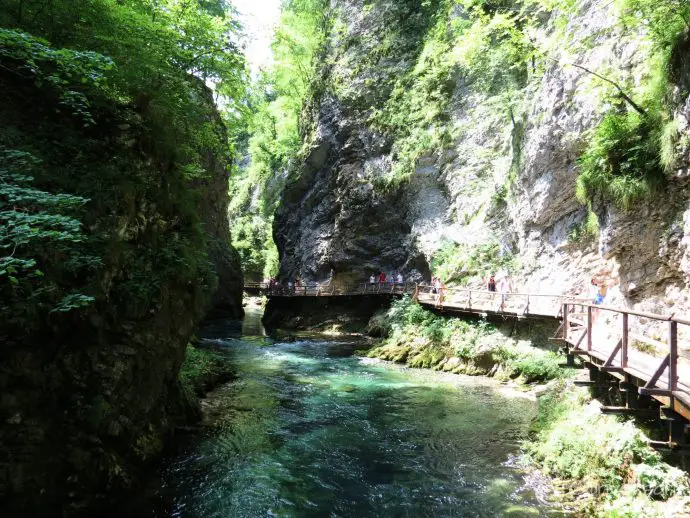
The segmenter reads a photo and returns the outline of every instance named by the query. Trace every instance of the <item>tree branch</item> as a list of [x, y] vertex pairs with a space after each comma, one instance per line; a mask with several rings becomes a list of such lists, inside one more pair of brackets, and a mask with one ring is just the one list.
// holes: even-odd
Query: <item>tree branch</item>
[[646, 118], [648, 116], [647, 112], [631, 99], [624, 91], [620, 85], [613, 81], [583, 66], [573, 63], [556, 61], [559, 63], [572, 66], [592, 75], [610, 84], [615, 87], [622, 99], [626, 101], [631, 107], [641, 115]]
[[559, 60], [551, 57], [539, 50], [534, 41], [530, 38], [533, 47], [536, 52], [542, 55], [547, 59], [552, 61], [560, 65], [568, 65], [577, 68], [602, 80], [612, 85], [618, 92], [621, 98], [625, 101], [636, 111], [646, 119], [648, 116], [647, 112], [640, 106], [629, 96], [625, 92], [619, 84], [584, 66], [577, 64]]

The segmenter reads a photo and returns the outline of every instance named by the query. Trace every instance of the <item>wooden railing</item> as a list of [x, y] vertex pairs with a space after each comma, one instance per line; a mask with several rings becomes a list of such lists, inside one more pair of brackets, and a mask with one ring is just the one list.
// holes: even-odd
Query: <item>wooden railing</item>
[[[564, 302], [588, 302], [589, 300], [567, 295], [521, 293], [500, 293], [468, 288], [444, 288], [438, 289], [428, 285], [412, 283], [336, 283], [308, 283], [290, 287], [285, 285], [271, 286], [265, 283], [247, 283], [244, 288], [258, 290], [267, 295], [277, 297], [312, 296], [396, 295], [409, 294], [424, 304], [449, 309], [465, 310], [475, 312], [492, 312], [520, 316], [541, 316], [559, 318]], [[440, 298], [438, 291], [443, 292]]]
[[[573, 303], [565, 302], [562, 309], [563, 320], [562, 327], [563, 340], [569, 345], [571, 354], [586, 355], [601, 362], [600, 370], [615, 373], [626, 373], [646, 382], [639, 390], [641, 394], [654, 396], [681, 397], [690, 403], [690, 365], [678, 360], [690, 358], [688, 351], [690, 335], [690, 323], [688, 319], [585, 303]], [[680, 347], [682, 341], [686, 347]]]
[[439, 290], [431, 286], [423, 286], [419, 285], [415, 295], [421, 302], [434, 305], [441, 308], [465, 310], [475, 312], [503, 313], [508, 315], [521, 316], [541, 316], [559, 318], [564, 302], [589, 302], [589, 300], [568, 295], [521, 293], [502, 293], [466, 288], [443, 288]]
[[258, 290], [270, 296], [281, 297], [308, 296], [342, 296], [365, 295], [391, 295], [414, 294], [417, 285], [413, 283], [334, 283], [326, 282], [324, 283], [304, 283], [297, 286], [278, 285], [270, 286], [266, 283], [245, 283], [245, 289], [254, 290]]

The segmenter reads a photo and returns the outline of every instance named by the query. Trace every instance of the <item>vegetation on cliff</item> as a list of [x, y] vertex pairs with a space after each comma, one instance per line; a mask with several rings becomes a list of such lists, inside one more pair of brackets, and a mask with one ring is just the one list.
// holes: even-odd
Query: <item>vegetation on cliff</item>
[[230, 216], [232, 223], [232, 243], [240, 254], [245, 274], [256, 281], [278, 273], [278, 254], [272, 235], [273, 216], [283, 188], [289, 180], [289, 164], [300, 159], [303, 140], [307, 138], [309, 119], [302, 114], [305, 107], [318, 92], [318, 62], [328, 29], [328, 3], [324, 0], [293, 0], [284, 4], [272, 46], [275, 63], [268, 70], [262, 70], [251, 84], [248, 107], [243, 122], [237, 126], [235, 138], [237, 151], [245, 156], [243, 160], [235, 165], [231, 179], [231, 195]]
[[191, 344], [187, 344], [184, 362], [181, 367], [178, 377], [182, 393], [186, 403], [193, 409], [195, 414], [201, 413], [198, 407], [199, 398], [203, 397], [207, 391], [232, 377], [232, 372], [227, 358], [210, 349]]
[[666, 183], [666, 175], [674, 171], [677, 154], [676, 147], [680, 135], [671, 110], [675, 100], [671, 79], [676, 81], [675, 87], [688, 88], [678, 84], [679, 75], [678, 64], [673, 62], [673, 55], [685, 40], [690, 26], [690, 4], [673, 0], [654, 1], [646, 0], [621, 0], [621, 22], [627, 30], [637, 33], [641, 27], [649, 34], [651, 50], [647, 59], [647, 75], [635, 85], [632, 78], [620, 77], [619, 71], [611, 71], [614, 82], [603, 82], [604, 90], [601, 95], [608, 107], [602, 120], [591, 134], [587, 148], [579, 159], [580, 173], [577, 184], [578, 198], [584, 203], [590, 203], [599, 197], [628, 211], [638, 202], [659, 191]]
[[[112, 258], [124, 253], [132, 267], [117, 288], [125, 297], [147, 303], [169, 280], [201, 282], [210, 293], [215, 276], [206, 256], [207, 238], [196, 207], [200, 191], [195, 184], [206, 182], [218, 173], [211, 161], [223, 162], [228, 142], [202, 84], [188, 72], [215, 82], [219, 91], [236, 100], [242, 88], [243, 63], [230, 39], [234, 21], [212, 14], [211, 5], [170, 1], [156, 7], [147, 2], [100, 2], [5, 2], [0, 10], [0, 25], [15, 29], [0, 29], [1, 88], [8, 101], [1, 110], [6, 124], [0, 134], [0, 172], [3, 181], [0, 196], [0, 219], [7, 230], [0, 236], [2, 308], [2, 331], [30, 329], [50, 312], [63, 312], [89, 304], [103, 295], [98, 285]], [[145, 193], [158, 210], [160, 221], [175, 237], [129, 253], [112, 231], [122, 225], [121, 213], [139, 209], [137, 200]], [[147, 265], [155, 261], [158, 266], [152, 270]], [[18, 117], [26, 109], [25, 122]]]
[[561, 376], [563, 371], [559, 368], [560, 358], [554, 351], [533, 346], [535, 342], [546, 347], [546, 336], [535, 329], [530, 330], [531, 339], [517, 339], [501, 332], [493, 325], [483, 321], [470, 322], [455, 318], [440, 317], [425, 309], [408, 297], [394, 302], [390, 310], [375, 317], [370, 324], [370, 332], [384, 336], [382, 343], [369, 352], [368, 356], [404, 363], [411, 367], [420, 367], [457, 373], [490, 375], [505, 379], [517, 379], [525, 383], [549, 380]]
[[[6, 513], [73, 515], [104, 499], [104, 492], [134, 485], [144, 464], [158, 456], [174, 422], [179, 393], [177, 374], [184, 357], [186, 343], [210, 305], [220, 272], [232, 260], [226, 221], [228, 140], [206, 80], [235, 107], [244, 91], [244, 63], [233, 42], [235, 23], [222, 1], [10, 0], [0, 3], [0, 177], [0, 382], [3, 392], [0, 415], [14, 417], [0, 425], [0, 440], [6, 447], [0, 457], [0, 499], [11, 503]], [[240, 273], [226, 280], [240, 284]]]

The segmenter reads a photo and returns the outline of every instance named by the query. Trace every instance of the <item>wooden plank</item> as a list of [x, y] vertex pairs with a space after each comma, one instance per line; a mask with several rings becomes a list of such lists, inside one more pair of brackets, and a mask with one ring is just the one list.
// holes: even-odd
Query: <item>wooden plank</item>
[[677, 389], [678, 380], [677, 371], [678, 346], [677, 341], [677, 322], [670, 321], [668, 325], [669, 360], [669, 365], [668, 369], [669, 373], [669, 380], [668, 385], [672, 391]]
[[622, 327], [621, 350], [621, 366], [626, 367], [628, 363], [628, 314], [623, 312], [622, 317]]
[[588, 306], [587, 311], [587, 349], [588, 351], [592, 350], [592, 308]]

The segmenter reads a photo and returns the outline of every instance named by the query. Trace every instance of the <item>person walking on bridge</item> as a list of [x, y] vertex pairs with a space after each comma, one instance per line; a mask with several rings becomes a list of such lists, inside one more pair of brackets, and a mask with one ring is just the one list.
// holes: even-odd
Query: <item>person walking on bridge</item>
[[436, 287], [437, 285], [437, 293], [435, 303], [435, 307], [442, 308], [447, 288], [444, 282], [439, 278], [437, 278]]
[[500, 280], [498, 286], [499, 291], [501, 295], [500, 311], [504, 311], [506, 306], [506, 301], [510, 292], [512, 291], [511, 285], [507, 275], [503, 275]]

